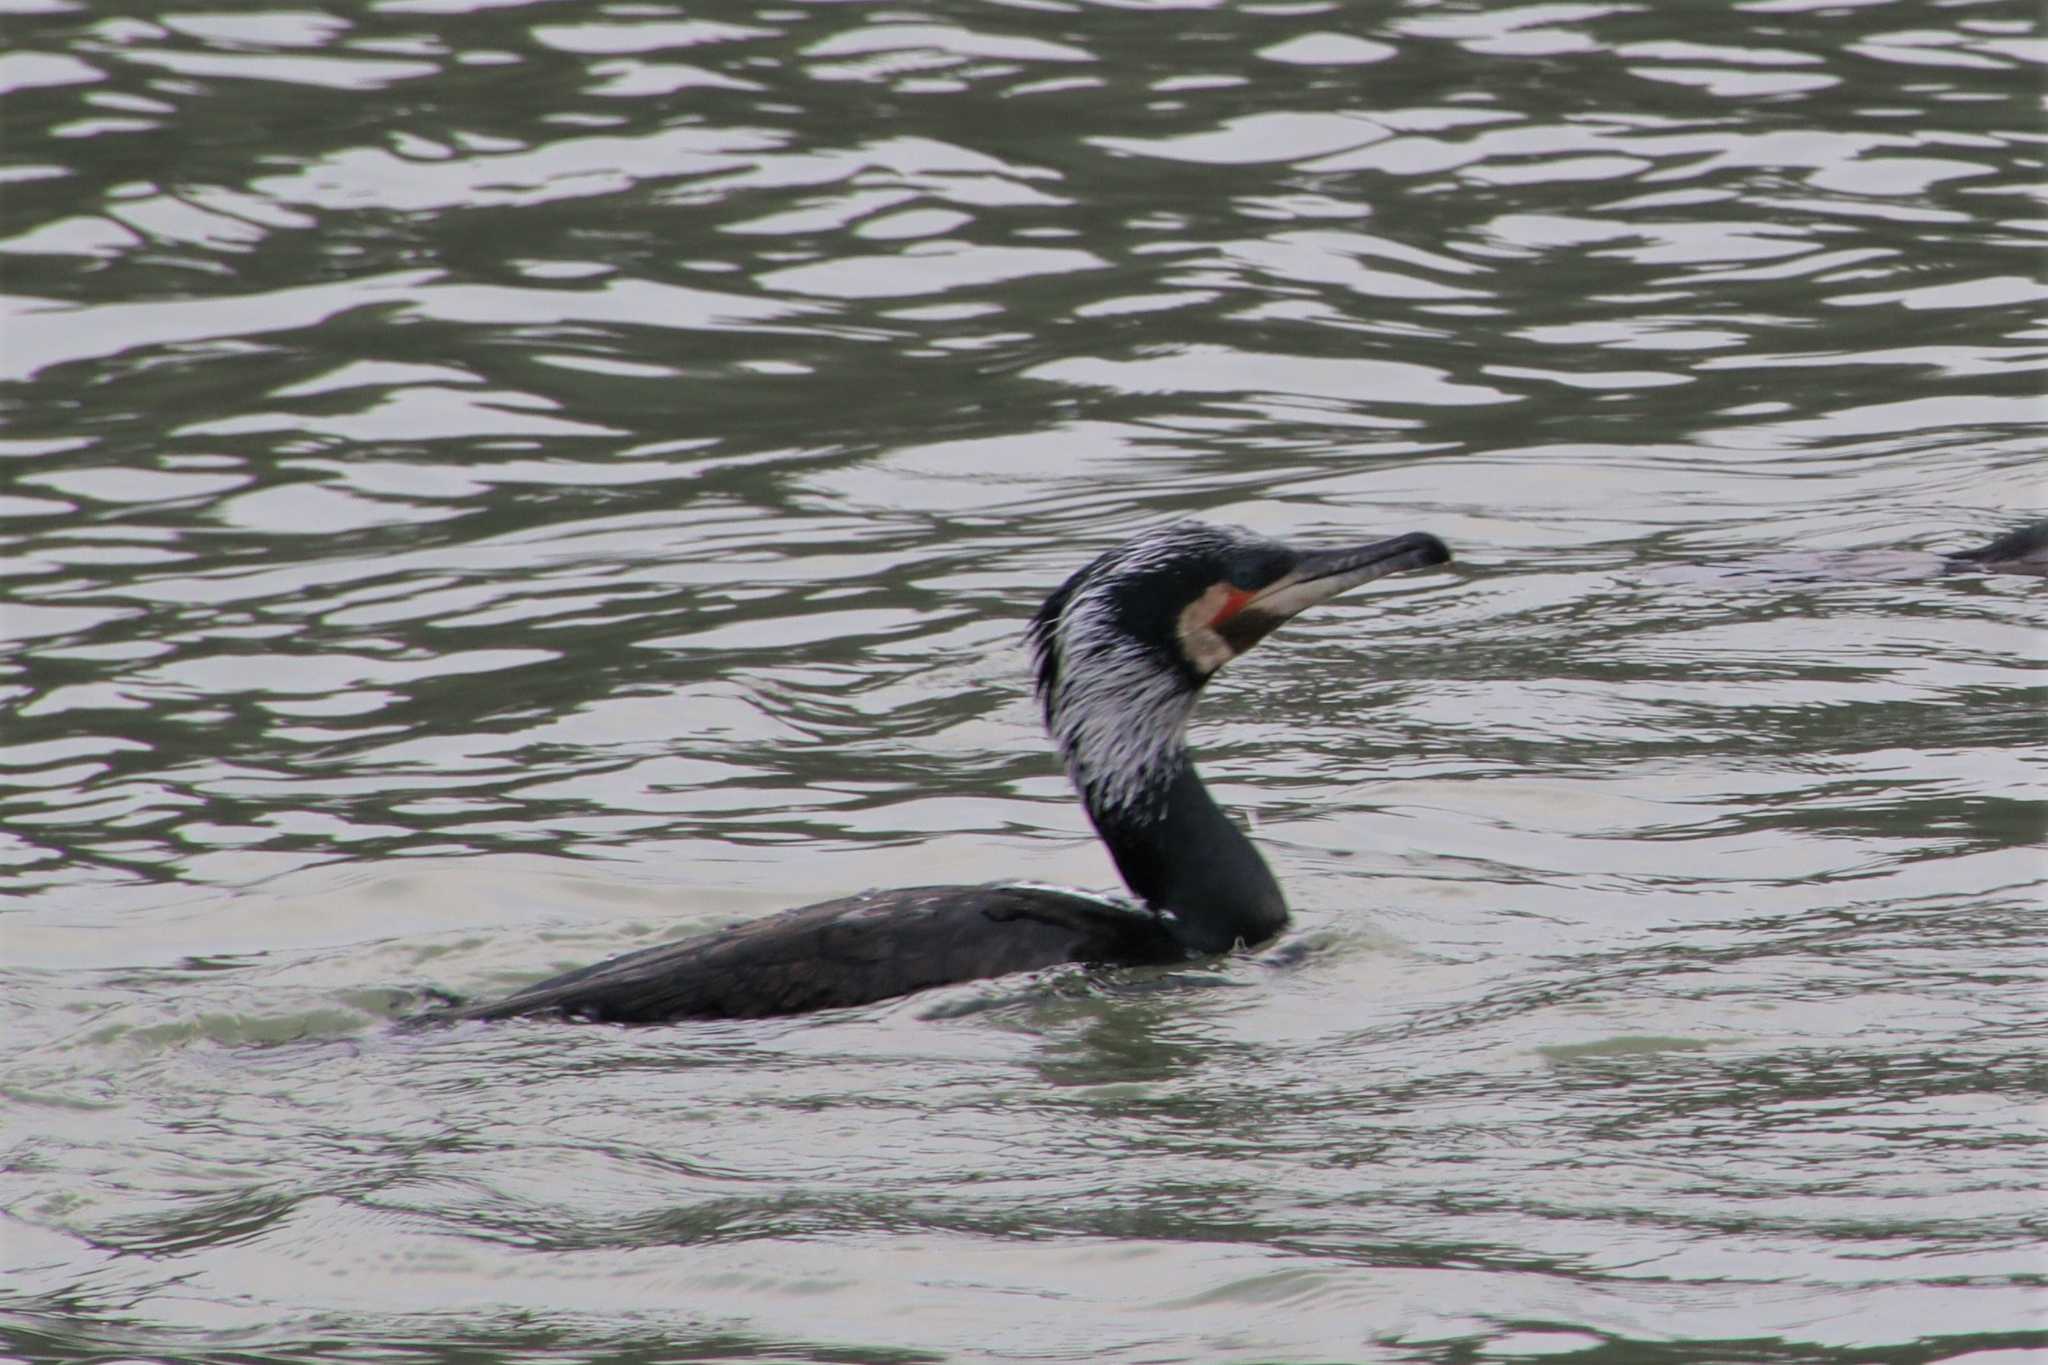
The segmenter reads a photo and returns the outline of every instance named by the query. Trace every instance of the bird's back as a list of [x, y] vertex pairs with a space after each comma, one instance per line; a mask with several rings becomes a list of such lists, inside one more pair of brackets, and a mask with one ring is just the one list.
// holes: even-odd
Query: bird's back
[[777, 914], [697, 938], [657, 946], [558, 976], [498, 1000], [438, 1010], [419, 1017], [421, 1023], [545, 1014], [617, 1023], [650, 1023], [681, 1019], [754, 1018], [865, 1004], [937, 986], [1078, 961], [1124, 963], [1180, 960], [1186, 953], [1150, 911], [1073, 892], [1028, 885], [996, 884], [873, 891]]
[[1952, 566], [1979, 568], [1987, 571], [2048, 576], [2048, 521], [2041, 521], [2011, 531], [1980, 547], [1948, 556]]

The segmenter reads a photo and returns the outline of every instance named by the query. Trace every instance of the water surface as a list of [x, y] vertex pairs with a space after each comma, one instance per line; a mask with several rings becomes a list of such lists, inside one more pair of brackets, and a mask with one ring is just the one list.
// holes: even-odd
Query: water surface
[[[943, 6], [384, 3], [217, 11], [12, 0], [5, 9], [0, 438], [0, 924], [6, 971], [0, 1334], [21, 1359], [1467, 1361], [2016, 1362], [2048, 1349], [2042, 1221], [2042, 586], [2025, 577], [1740, 573], [1780, 555], [1958, 550], [2042, 513], [2041, 33], [2021, 4]], [[436, 991], [483, 994], [597, 957], [865, 886], [1012, 876], [1099, 887], [1115, 882], [1036, 727], [1020, 629], [1046, 590], [1133, 526], [1186, 514], [1336, 542], [1420, 528], [1454, 545], [1453, 570], [1385, 581], [1296, 622], [1211, 687], [1193, 738], [1218, 797], [1247, 817], [1297, 910], [1282, 945], [1176, 972], [1050, 973], [811, 1019], [632, 1031], [526, 1023], [404, 1035], [386, 1024]]]

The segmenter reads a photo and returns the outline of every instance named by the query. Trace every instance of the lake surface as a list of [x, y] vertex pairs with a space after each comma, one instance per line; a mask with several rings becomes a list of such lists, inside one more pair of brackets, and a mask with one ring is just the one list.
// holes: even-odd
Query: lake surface
[[[2043, 34], [2022, 3], [599, 5], [423, 0], [269, 10], [2, 0], [0, 258], [8, 296], [0, 333], [0, 947], [0, 1351], [32, 1361], [625, 1361], [1950, 1362], [2010, 1365], [2048, 1353], [2043, 582], [2016, 576], [1847, 572], [1836, 552], [1959, 550], [2044, 513]], [[530, 1021], [407, 1034], [388, 1024], [441, 992], [478, 996], [628, 949], [864, 887], [1014, 877], [1104, 888], [1116, 882], [1037, 726], [1020, 632], [1044, 593], [1131, 528], [1186, 514], [1323, 544], [1431, 530], [1459, 561], [1366, 588], [1293, 623], [1209, 688], [1192, 739], [1217, 796], [1251, 823], [1297, 914], [1278, 946], [1170, 972], [1053, 972], [801, 1020], [624, 1030]]]

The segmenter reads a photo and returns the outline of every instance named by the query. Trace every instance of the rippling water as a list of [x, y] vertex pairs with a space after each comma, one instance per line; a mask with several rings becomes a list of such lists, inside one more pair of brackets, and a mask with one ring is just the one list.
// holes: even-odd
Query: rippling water
[[[2043, 513], [2042, 36], [2031, 6], [1759, 1], [1737, 5], [585, 5], [425, 0], [282, 10], [4, 0], [0, 552], [0, 925], [5, 951], [0, 1341], [29, 1359], [1470, 1361], [2016, 1362], [2044, 1349], [2042, 585], [2028, 578], [1730, 572], [1793, 552], [1959, 549]], [[980, 984], [828, 1018], [630, 1031], [530, 1023], [395, 1036], [383, 1024], [437, 989], [476, 995], [630, 947], [868, 885], [1013, 876], [1100, 886], [1115, 880], [1035, 728], [1019, 630], [1046, 589], [1133, 525], [1183, 513], [1328, 540], [1426, 528], [1459, 551], [1454, 571], [1390, 581], [1301, 620], [1211, 688], [1195, 737], [1214, 786], [1251, 820], [1298, 913], [1279, 948], [1172, 973], [1080, 973]]]

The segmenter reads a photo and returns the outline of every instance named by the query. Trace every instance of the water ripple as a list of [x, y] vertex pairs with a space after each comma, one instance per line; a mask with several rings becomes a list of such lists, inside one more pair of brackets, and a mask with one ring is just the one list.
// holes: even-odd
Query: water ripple
[[[0, 597], [0, 885], [7, 893], [6, 1349], [18, 1355], [577, 1359], [613, 1355], [1451, 1360], [1537, 1354], [1858, 1361], [2012, 1355], [2046, 1345], [2029, 1311], [2042, 831], [2037, 581], [1939, 572], [1943, 556], [2040, 515], [2039, 16], [2005, 2], [1938, 10], [1777, 0], [1712, 14], [1610, 4], [1490, 4], [1386, 11], [1102, 4], [903, 14], [844, 7], [624, 9], [391, 0], [346, 11], [13, 8], [0, 73], [12, 164], [2, 170]], [[1211, 687], [1195, 729], [1205, 770], [1288, 884], [1298, 927], [1277, 949], [1163, 973], [1066, 973], [961, 987], [823, 1019], [639, 1032], [523, 1024], [396, 1036], [373, 1026], [442, 990], [485, 993], [576, 962], [877, 883], [1114, 879], [1038, 730], [1021, 628], [1047, 589], [1132, 527], [1191, 513], [1326, 541], [1426, 528], [1456, 547], [1455, 569], [1376, 585], [1298, 622]]]

